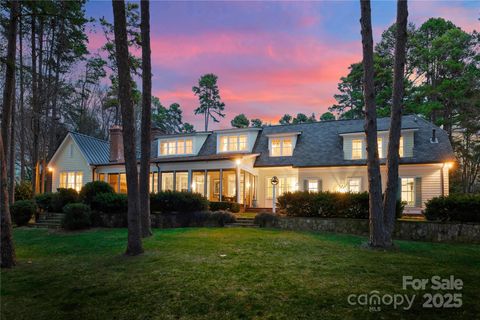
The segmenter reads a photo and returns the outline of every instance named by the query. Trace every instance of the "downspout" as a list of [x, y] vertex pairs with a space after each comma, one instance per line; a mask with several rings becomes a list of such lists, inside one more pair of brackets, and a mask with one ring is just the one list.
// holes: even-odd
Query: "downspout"
[[157, 193], [160, 192], [161, 186], [161, 181], [160, 177], [161, 179], [160, 167], [158, 162], [155, 163], [157, 170]]
[[97, 168], [98, 167], [93, 165], [92, 168], [92, 182], [95, 181], [95, 172]]

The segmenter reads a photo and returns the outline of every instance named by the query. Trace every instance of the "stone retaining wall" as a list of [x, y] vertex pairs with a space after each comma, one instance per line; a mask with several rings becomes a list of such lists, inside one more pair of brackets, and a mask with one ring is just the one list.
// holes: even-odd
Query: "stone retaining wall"
[[[407, 240], [438, 242], [454, 242], [475, 243], [480, 244], [480, 223], [448, 223], [424, 221], [404, 221], [398, 220], [395, 225], [394, 238], [398, 239]], [[281, 217], [275, 222], [268, 226], [282, 229], [291, 230], [317, 231], [339, 233], [352, 234], [364, 236], [368, 236], [369, 232], [369, 223], [367, 219], [321, 218], [291, 217]]]

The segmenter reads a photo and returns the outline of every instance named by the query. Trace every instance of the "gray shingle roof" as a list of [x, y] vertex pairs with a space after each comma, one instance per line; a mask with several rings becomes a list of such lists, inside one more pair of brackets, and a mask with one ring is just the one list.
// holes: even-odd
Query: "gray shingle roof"
[[82, 134], [74, 132], [70, 132], [70, 134], [77, 144], [87, 159], [86, 159], [89, 164], [105, 164], [109, 163], [109, 142], [107, 141], [96, 138]]
[[[363, 132], [364, 120], [338, 120], [336, 121], [322, 121], [313, 123], [265, 127], [253, 150], [254, 153], [260, 153], [255, 162], [255, 166], [271, 166], [290, 165], [295, 167], [326, 166], [358, 165], [366, 164], [366, 160], [345, 160], [343, 152], [343, 140], [340, 134], [358, 132]], [[401, 159], [401, 163], [423, 163], [448, 161], [454, 159], [452, 149], [445, 131], [416, 116], [403, 116], [402, 121], [402, 129], [417, 129], [414, 136], [414, 144], [413, 157], [406, 157]], [[296, 131], [302, 131], [298, 138], [292, 157], [269, 157], [268, 150], [268, 134], [283, 133]], [[390, 118], [379, 118], [377, 122], [378, 131], [389, 130]], [[432, 144], [430, 140], [432, 133], [432, 129], [436, 129], [436, 134], [439, 143]]]
[[[367, 160], [345, 160], [343, 150], [343, 139], [341, 134], [358, 132], [363, 133], [364, 120], [339, 120], [335, 121], [324, 121], [303, 124], [267, 126], [259, 133], [252, 152], [258, 155], [254, 165], [258, 167], [273, 166], [282, 166], [305, 167], [332, 166], [365, 165]], [[454, 160], [453, 151], [446, 132], [433, 124], [416, 116], [410, 115], [402, 117], [402, 129], [415, 129], [413, 157], [403, 157], [399, 163], [435, 163]], [[152, 143], [152, 161], [159, 162], [200, 161], [230, 159], [240, 156], [242, 153], [228, 154], [216, 154], [218, 132], [214, 131], [208, 136], [197, 156], [179, 156], [155, 158], [157, 149], [156, 141]], [[108, 142], [76, 133], [72, 134], [91, 164], [109, 164], [109, 147]], [[292, 157], [270, 157], [268, 147], [268, 135], [282, 133], [291, 133], [293, 132], [302, 132], [298, 136], [296, 145]], [[389, 130], [390, 118], [379, 118], [376, 123], [379, 131]], [[437, 143], [431, 143], [432, 129], [436, 129]], [[380, 161], [384, 163], [385, 158]]]

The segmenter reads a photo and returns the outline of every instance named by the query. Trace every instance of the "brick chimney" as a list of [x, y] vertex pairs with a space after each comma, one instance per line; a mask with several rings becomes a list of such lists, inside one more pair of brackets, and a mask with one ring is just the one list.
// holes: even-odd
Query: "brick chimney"
[[113, 125], [109, 130], [110, 134], [110, 162], [124, 162], [123, 146], [122, 127], [117, 125]]

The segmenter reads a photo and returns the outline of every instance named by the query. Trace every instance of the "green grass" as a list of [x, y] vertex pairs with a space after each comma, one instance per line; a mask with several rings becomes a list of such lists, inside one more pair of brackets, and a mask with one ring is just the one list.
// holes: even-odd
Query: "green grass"
[[[125, 229], [94, 230], [75, 233], [50, 232], [46, 230], [21, 228], [14, 231], [19, 265], [12, 270], [1, 270], [1, 319], [240, 319], [391, 319], [404, 318], [427, 319], [475, 319], [480, 313], [480, 247], [475, 245], [461, 245], [398, 241], [398, 250], [386, 252], [366, 250], [361, 245], [366, 239], [354, 236], [236, 228], [205, 228], [154, 230], [154, 236], [145, 241], [146, 254], [136, 257], [123, 257], [127, 233]], [[463, 307], [459, 309], [439, 310], [422, 308], [418, 297], [411, 311], [396, 310], [385, 306], [381, 312], [370, 312], [367, 307], [349, 305], [346, 300], [349, 294], [360, 294], [378, 290], [382, 293], [405, 293], [402, 289], [402, 274], [426, 279], [436, 274], [445, 277], [452, 275], [463, 280]], [[406, 291], [411, 294], [424, 292]]]

